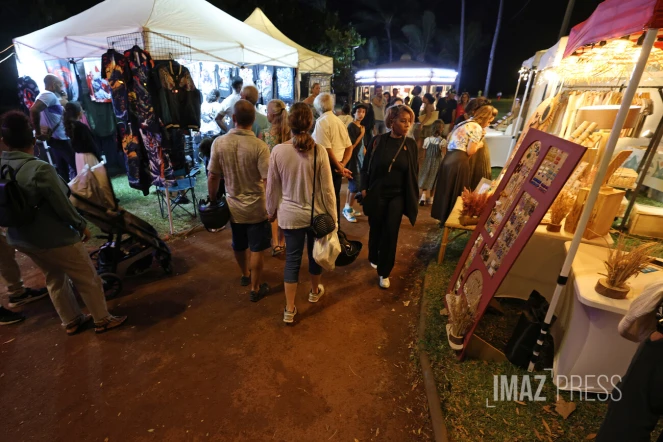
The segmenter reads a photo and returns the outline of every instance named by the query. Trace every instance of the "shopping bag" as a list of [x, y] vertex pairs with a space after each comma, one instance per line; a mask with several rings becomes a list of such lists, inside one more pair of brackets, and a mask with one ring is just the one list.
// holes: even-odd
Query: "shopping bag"
[[322, 268], [329, 271], [334, 270], [336, 260], [341, 251], [341, 247], [336, 230], [323, 237], [315, 239], [313, 251], [313, 258]]

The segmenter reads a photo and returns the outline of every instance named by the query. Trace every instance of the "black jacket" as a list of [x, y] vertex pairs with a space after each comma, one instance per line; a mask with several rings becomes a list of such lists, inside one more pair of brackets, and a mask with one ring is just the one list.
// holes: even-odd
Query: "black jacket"
[[[414, 226], [418, 213], [419, 188], [418, 183], [419, 168], [418, 164], [418, 149], [414, 139], [406, 137], [405, 142], [406, 151], [409, 161], [409, 173], [406, 182], [406, 189], [404, 189], [404, 214]], [[382, 147], [390, 135], [390, 131], [374, 138], [366, 153], [361, 172], [360, 186], [362, 191], [368, 191], [374, 183], [382, 177], [373, 173], [377, 166], [378, 161], [370, 161], [373, 155], [380, 155], [383, 151]]]
[[153, 73], [158, 90], [157, 96], [154, 103], [166, 129], [175, 128], [198, 130], [200, 125], [201, 117], [201, 94], [194, 84], [188, 69], [174, 60], [159, 62]]

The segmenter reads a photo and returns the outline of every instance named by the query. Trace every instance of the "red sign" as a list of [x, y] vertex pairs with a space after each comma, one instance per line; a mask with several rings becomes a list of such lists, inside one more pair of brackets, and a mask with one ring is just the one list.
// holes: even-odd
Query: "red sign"
[[531, 128], [515, 155], [501, 181], [484, 210], [454, 273], [447, 292], [464, 297], [471, 309], [475, 310], [475, 322], [466, 334], [464, 349], [460, 356], [462, 360], [470, 339], [487, 306], [517, 258], [545, 215], [585, 152], [584, 147]]

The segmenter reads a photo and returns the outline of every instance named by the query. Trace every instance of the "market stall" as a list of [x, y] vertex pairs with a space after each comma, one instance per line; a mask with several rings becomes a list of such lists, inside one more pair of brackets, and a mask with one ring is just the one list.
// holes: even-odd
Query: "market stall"
[[[234, 75], [244, 78], [246, 83], [259, 85], [263, 100], [277, 95], [294, 100], [294, 74], [299, 58], [297, 49], [273, 38], [236, 19], [203, 0], [180, 2], [172, 0], [107, 0], [75, 16], [14, 40], [19, 76], [31, 76], [39, 88], [43, 89], [42, 79], [47, 71], [62, 78], [69, 101], [80, 101], [88, 116], [95, 115], [91, 125], [94, 131], [101, 120], [110, 127], [109, 139], [119, 144], [125, 155], [125, 164], [130, 186], [147, 195], [152, 184], [164, 194], [172, 227], [171, 201], [176, 206], [191, 203], [194, 215], [197, 203], [193, 191], [195, 183], [195, 167], [190, 160], [194, 156], [192, 140], [186, 137], [199, 129], [201, 117], [201, 90], [215, 87], [230, 94], [230, 80]], [[174, 198], [168, 188], [177, 190]]]
[[[550, 332], [554, 313], [569, 318], [561, 321], [564, 345], [556, 338], [555, 371], [560, 374], [623, 375], [634, 348], [617, 335], [615, 327], [631, 300], [641, 293], [640, 282], [657, 276], [640, 277], [629, 291], [616, 271], [622, 264], [616, 261], [607, 270], [607, 277], [602, 279], [599, 274], [607, 259], [618, 259], [604, 247], [598, 252], [581, 242], [602, 243], [623, 206], [625, 190], [634, 187], [637, 176], [627, 171], [630, 163], [638, 164], [635, 146], [648, 146], [640, 156], [646, 156], [659, 146], [663, 129], [659, 86], [663, 86], [663, 53], [656, 43], [663, 16], [663, 6], [653, 0], [607, 0], [601, 4], [589, 20], [573, 28], [571, 35], [540, 55], [538, 68], [530, 93], [532, 104], [522, 132], [514, 134], [514, 148], [492, 195], [477, 219], [478, 225], [460, 261], [447, 291], [447, 303], [450, 307], [450, 341], [463, 337], [461, 358], [471, 346], [471, 335], [502, 280], [499, 290], [509, 289], [507, 279], [519, 276], [525, 281], [510, 289], [541, 289], [550, 303], [529, 367], [531, 371]], [[535, 276], [548, 279], [543, 286], [527, 280], [527, 273], [518, 274], [516, 263], [527, 257], [523, 246], [545, 221], [549, 231], [562, 233], [569, 241], [558, 254], [559, 262], [553, 265], [535, 254], [527, 258], [542, 267], [554, 266], [553, 272], [541, 272]], [[641, 273], [659, 275], [663, 267], [656, 262], [642, 261], [642, 266], [625, 278]], [[453, 318], [452, 312], [469, 311], [471, 326], [458, 330], [459, 320]], [[560, 388], [579, 390], [594, 387], [585, 380], [579, 384], [556, 382]], [[561, 175], [571, 156], [581, 154], [569, 175]], [[615, 303], [606, 296], [623, 297], [620, 309], [610, 308]], [[647, 253], [654, 245], [642, 244], [642, 259], [648, 260]], [[656, 213], [643, 213], [650, 229]], [[629, 255], [620, 239], [615, 247], [620, 253]], [[611, 358], [620, 360], [614, 364], [597, 364]], [[544, 150], [547, 146], [564, 147], [564, 154], [551, 148]], [[561, 298], [569, 309], [557, 309]], [[530, 186], [548, 194], [546, 200]], [[646, 163], [638, 168], [645, 173], [649, 167]], [[545, 134], [556, 135], [549, 140]]]
[[454, 70], [431, 65], [412, 60], [408, 56], [404, 56], [401, 60], [358, 71], [355, 75], [355, 101], [367, 102], [374, 93], [374, 87], [378, 85], [382, 86], [384, 91], [392, 92], [394, 88], [398, 89], [399, 97], [403, 99], [410, 94], [414, 86], [422, 86], [422, 94], [429, 93], [434, 95], [438, 93], [443, 94], [454, 85], [458, 73]]
[[256, 8], [253, 13], [243, 22], [262, 32], [288, 45], [297, 49], [299, 58], [298, 71], [299, 78], [297, 83], [300, 90], [299, 95], [304, 96], [309, 95], [309, 88], [316, 83], [320, 84], [321, 92], [326, 92], [331, 93], [331, 78], [333, 74], [333, 58], [316, 53], [298, 44], [290, 39], [279, 30], [269, 19], [260, 8]]

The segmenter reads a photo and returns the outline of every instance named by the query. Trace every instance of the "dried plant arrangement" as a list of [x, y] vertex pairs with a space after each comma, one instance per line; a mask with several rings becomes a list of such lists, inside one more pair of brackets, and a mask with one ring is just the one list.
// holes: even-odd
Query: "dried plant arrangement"
[[643, 243], [629, 251], [627, 250], [626, 235], [621, 234], [613, 247], [609, 249], [608, 257], [604, 264], [606, 268], [607, 272], [601, 275], [606, 277], [600, 279], [595, 287], [598, 293], [612, 298], [621, 299], [625, 298], [630, 290], [627, 282], [630, 278], [638, 275], [642, 270], [648, 266], [652, 255], [660, 252], [663, 248], [661, 244], [654, 242]]
[[474, 321], [474, 312], [463, 297], [455, 294], [446, 294], [446, 300], [449, 320], [446, 327], [447, 331], [448, 339], [452, 349], [459, 350], [463, 348], [463, 338], [468, 329], [471, 327]]
[[482, 194], [468, 190], [466, 187], [461, 194], [462, 203], [462, 208], [460, 214], [460, 223], [463, 225], [474, 224], [478, 224], [478, 218], [486, 205], [491, 194], [487, 192]]
[[551, 223], [547, 226], [547, 230], [555, 232], [559, 232], [561, 229], [561, 224], [564, 219], [569, 213], [573, 207], [576, 197], [573, 193], [563, 190], [562, 190], [553, 203], [550, 208], [551, 218]]

